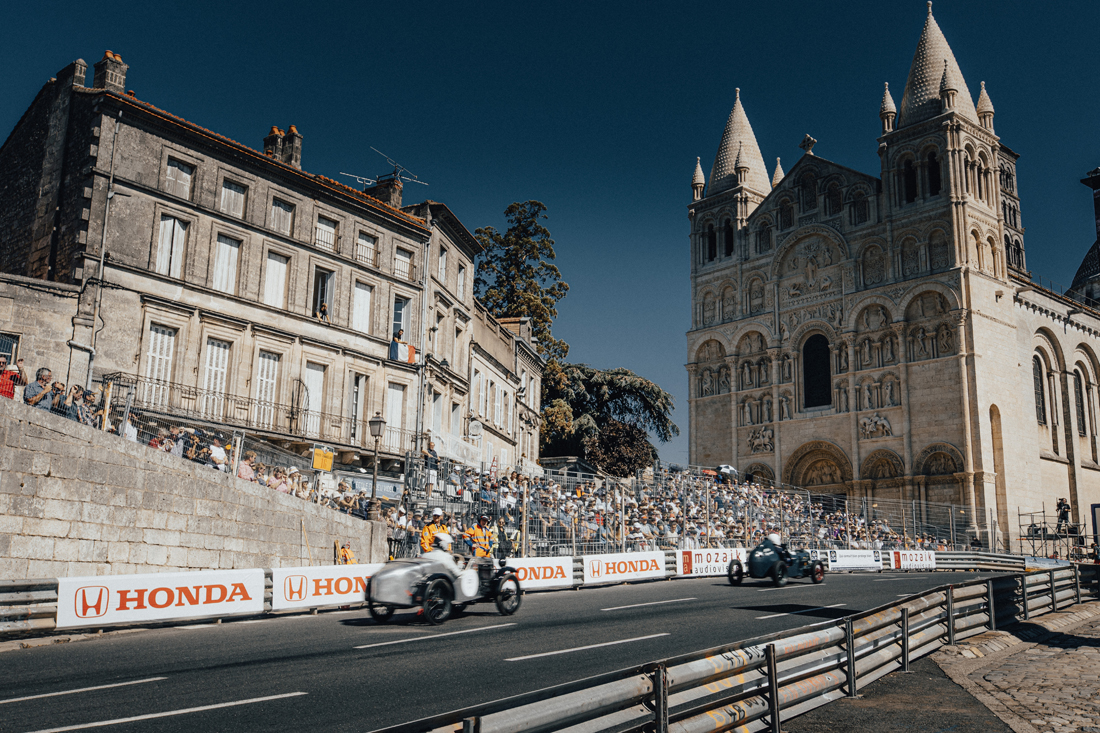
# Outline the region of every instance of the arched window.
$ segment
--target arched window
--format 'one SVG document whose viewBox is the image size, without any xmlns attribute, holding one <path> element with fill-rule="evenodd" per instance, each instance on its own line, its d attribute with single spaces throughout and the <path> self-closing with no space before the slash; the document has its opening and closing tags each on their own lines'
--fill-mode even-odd
<svg viewBox="0 0 1100 733">
<path fill-rule="evenodd" d="M 930 195 L 934 196 L 939 194 L 942 187 L 940 166 L 936 152 L 930 152 L 927 157 L 928 190 Z"/>
<path fill-rule="evenodd" d="M 793 205 L 789 200 L 785 200 L 780 203 L 779 216 L 779 225 L 780 229 L 789 229 L 793 224 Z"/>
<path fill-rule="evenodd" d="M 856 192 L 849 204 L 849 224 L 853 226 L 859 225 L 865 223 L 869 217 L 869 209 L 868 202 L 865 196 L 862 192 Z"/>
<path fill-rule="evenodd" d="M 802 177 L 800 185 L 801 209 L 803 212 L 813 210 L 817 208 L 817 196 L 815 179 L 813 175 L 808 173 Z"/>
<path fill-rule="evenodd" d="M 810 408 L 832 405 L 830 350 L 828 340 L 822 334 L 815 334 L 808 339 L 803 347 L 802 353 L 804 408 Z"/>
<path fill-rule="evenodd" d="M 839 184 L 834 182 L 828 186 L 825 197 L 825 210 L 826 216 L 833 216 L 841 213 L 843 200 L 842 192 Z"/>
<path fill-rule="evenodd" d="M 984 189 L 985 168 L 980 164 L 979 164 L 976 169 L 977 196 L 979 200 L 985 200 Z"/>
<path fill-rule="evenodd" d="M 723 232 L 724 256 L 728 257 L 733 255 L 734 249 L 734 234 L 731 222 L 728 219 L 723 226 Z"/>
<path fill-rule="evenodd" d="M 707 239 L 707 262 L 717 259 L 717 239 L 715 230 L 713 225 L 708 225 L 706 237 Z"/>
<path fill-rule="evenodd" d="M 902 185 L 903 199 L 904 203 L 912 203 L 916 201 L 917 195 L 917 174 L 912 159 L 905 161 L 902 172 Z"/>
<path fill-rule="evenodd" d="M 967 153 L 964 159 L 964 168 L 965 190 L 966 194 L 970 194 L 972 190 L 972 186 L 971 179 L 973 175 L 973 171 L 974 165 L 970 157 L 969 153 Z"/>
<path fill-rule="evenodd" d="M 763 254 L 771 250 L 771 227 L 766 222 L 757 230 L 756 235 L 755 250 L 756 254 Z"/>
<path fill-rule="evenodd" d="M 1046 404 L 1044 378 L 1044 372 L 1041 360 L 1038 356 L 1033 356 L 1033 376 L 1037 422 L 1041 425 L 1046 425 Z"/>
<path fill-rule="evenodd" d="M 1087 430 L 1085 410 L 1085 404 L 1082 383 L 1082 378 L 1079 370 L 1074 370 L 1074 391 L 1078 434 L 1083 437 L 1087 435 Z"/>
</svg>

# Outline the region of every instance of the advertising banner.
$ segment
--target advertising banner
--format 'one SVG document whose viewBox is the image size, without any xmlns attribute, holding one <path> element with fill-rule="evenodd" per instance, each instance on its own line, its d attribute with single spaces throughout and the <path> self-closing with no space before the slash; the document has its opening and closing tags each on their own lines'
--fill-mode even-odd
<svg viewBox="0 0 1100 733">
<path fill-rule="evenodd" d="M 280 568 L 272 570 L 272 610 L 319 607 L 330 605 L 347 605 L 365 602 L 366 585 L 371 575 L 384 565 L 380 563 L 361 564 Z"/>
<path fill-rule="evenodd" d="M 889 559 L 892 568 L 910 570 L 936 570 L 936 565 L 935 551 L 913 550 L 894 550 L 883 553 Z"/>
<path fill-rule="evenodd" d="M 59 578 L 58 593 L 57 628 L 100 626 L 127 623 L 252 613 L 262 613 L 264 609 L 264 571 L 260 569 L 230 570 Z"/>
<path fill-rule="evenodd" d="M 714 576 L 722 576 L 726 575 L 730 561 L 735 558 L 741 561 L 742 565 L 746 564 L 748 552 L 747 548 L 733 548 L 729 549 L 708 549 L 676 550 L 677 566 L 677 575 L 693 577 Z"/>
<path fill-rule="evenodd" d="M 548 588 L 568 587 L 573 585 L 573 557 L 549 557 L 547 558 L 511 558 L 506 561 L 507 566 L 514 568 L 522 590 Z"/>
<path fill-rule="evenodd" d="M 665 556 L 663 551 L 651 551 L 647 552 L 623 553 L 589 556 L 584 557 L 584 584 L 619 582 L 623 581 L 665 577 Z"/>
<path fill-rule="evenodd" d="M 811 559 L 820 559 L 826 562 L 830 571 L 862 570 L 875 571 L 882 571 L 882 558 L 883 552 L 879 550 L 810 550 Z"/>
</svg>

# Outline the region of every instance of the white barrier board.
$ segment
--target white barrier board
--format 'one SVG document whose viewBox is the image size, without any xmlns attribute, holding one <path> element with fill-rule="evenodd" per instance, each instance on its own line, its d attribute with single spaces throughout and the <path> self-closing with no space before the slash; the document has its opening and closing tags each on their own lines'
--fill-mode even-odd
<svg viewBox="0 0 1100 733">
<path fill-rule="evenodd" d="M 882 571 L 882 551 L 878 550 L 810 550 L 811 559 L 820 559 L 826 561 L 830 571 L 863 570 Z"/>
<path fill-rule="evenodd" d="M 383 567 L 382 563 L 360 564 L 280 568 L 272 570 L 272 610 L 319 607 L 330 605 L 346 605 L 364 602 L 367 582 L 372 574 Z"/>
<path fill-rule="evenodd" d="M 935 551 L 913 550 L 892 550 L 884 553 L 890 562 L 892 569 L 932 570 L 936 569 Z"/>
<path fill-rule="evenodd" d="M 584 558 L 584 576 L 583 580 L 584 584 L 615 582 L 665 577 L 665 556 L 663 551 L 650 551 L 648 552 L 623 553 L 588 556 Z"/>
<path fill-rule="evenodd" d="M 57 628 L 88 626 L 102 626 L 125 623 L 264 612 L 264 571 L 260 569 L 231 570 L 58 578 L 58 597 Z"/>
<path fill-rule="evenodd" d="M 676 550 L 677 568 L 677 575 L 691 577 L 714 576 L 722 576 L 726 575 L 730 561 L 735 558 L 741 561 L 743 566 L 747 561 L 748 550 L 744 548 L 732 548 L 728 549 L 708 549 Z"/>
<path fill-rule="evenodd" d="M 547 558 L 509 558 L 506 562 L 507 566 L 514 568 L 522 590 L 532 589 L 565 587 L 573 586 L 573 557 L 549 557 Z"/>
</svg>

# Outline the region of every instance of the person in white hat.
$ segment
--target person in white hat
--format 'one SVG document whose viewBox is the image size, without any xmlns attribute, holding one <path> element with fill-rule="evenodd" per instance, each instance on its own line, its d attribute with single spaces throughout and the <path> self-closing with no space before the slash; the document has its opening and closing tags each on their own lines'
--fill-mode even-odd
<svg viewBox="0 0 1100 733">
<path fill-rule="evenodd" d="M 433 545 L 432 542 L 435 536 L 446 531 L 444 520 L 443 512 L 441 508 L 437 507 L 432 511 L 432 521 L 422 529 L 420 542 L 422 553 L 426 553 L 432 550 Z"/>
</svg>

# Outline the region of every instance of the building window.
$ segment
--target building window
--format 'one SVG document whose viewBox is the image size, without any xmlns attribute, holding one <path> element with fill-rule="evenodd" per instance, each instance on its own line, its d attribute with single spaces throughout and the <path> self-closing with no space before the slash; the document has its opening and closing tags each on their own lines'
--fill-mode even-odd
<svg viewBox="0 0 1100 733">
<path fill-rule="evenodd" d="M 506 428 L 508 433 L 511 434 L 513 430 L 513 402 L 510 396 L 506 392 L 505 395 L 507 419 Z"/>
<path fill-rule="evenodd" d="M 387 389 L 385 410 L 386 434 L 383 438 L 383 444 L 391 451 L 403 451 L 405 447 L 400 445 L 398 439 L 390 437 L 390 429 L 395 430 L 394 436 L 404 426 L 404 409 L 405 385 L 388 382 Z"/>
<path fill-rule="evenodd" d="M 1082 386 L 1082 380 L 1080 372 L 1075 370 L 1074 373 L 1074 385 L 1077 425 L 1078 432 L 1080 436 L 1087 436 L 1087 431 L 1084 397 Z"/>
<path fill-rule="evenodd" d="M 835 216 L 840 214 L 843 206 L 843 197 L 841 188 L 839 184 L 834 182 L 828 186 L 825 197 L 825 212 L 826 216 Z"/>
<path fill-rule="evenodd" d="M 408 280 L 412 280 L 412 253 L 398 247 L 395 252 L 394 269 L 395 276 Z"/>
<path fill-rule="evenodd" d="M 273 426 L 275 418 L 275 404 L 277 396 L 277 388 L 281 355 L 276 353 L 260 350 L 259 355 L 259 360 L 257 372 L 257 415 L 259 426 L 265 428 L 269 428 Z"/>
<path fill-rule="evenodd" d="M 169 215 L 162 215 L 160 222 L 160 232 L 156 263 L 156 273 L 176 278 L 180 277 L 188 227 L 188 223 Z"/>
<path fill-rule="evenodd" d="M 459 264 L 457 276 L 456 293 L 458 295 L 460 300 L 464 297 L 466 282 L 466 267 Z"/>
<path fill-rule="evenodd" d="M 267 305 L 285 309 L 286 297 L 286 287 L 289 258 L 274 252 L 269 252 L 267 256 L 263 302 Z"/>
<path fill-rule="evenodd" d="M 483 379 L 479 384 L 479 405 L 478 412 L 480 416 L 485 417 L 488 415 L 488 407 L 489 401 L 488 396 L 493 383 L 487 379 Z"/>
<path fill-rule="evenodd" d="M 306 435 L 311 436 L 318 436 L 321 428 L 321 414 L 323 406 L 326 366 L 322 364 L 307 362 L 303 375 L 303 382 L 305 389 L 305 398 L 302 402 L 301 408 L 305 412 L 303 421 Z"/>
<path fill-rule="evenodd" d="M 447 249 L 441 247 L 440 249 L 438 265 L 438 279 L 444 283 L 446 282 L 447 262 Z"/>
<path fill-rule="evenodd" d="M 729 257 L 733 255 L 734 251 L 734 231 L 731 223 L 728 219 L 723 226 L 722 235 L 724 247 L 724 256 Z"/>
<path fill-rule="evenodd" d="M 244 186 L 226 180 L 223 182 L 221 200 L 220 205 L 221 211 L 235 217 L 242 218 L 244 213 L 246 190 Z"/>
<path fill-rule="evenodd" d="M 332 220 L 318 215 L 316 226 L 315 235 L 315 244 L 318 248 L 330 251 L 334 251 L 337 237 L 337 222 Z"/>
<path fill-rule="evenodd" d="M 803 364 L 804 408 L 810 408 L 828 406 L 832 403 L 830 351 L 829 343 L 824 335 L 816 334 L 808 339 L 803 348 Z"/>
<path fill-rule="evenodd" d="M 817 198 L 815 178 L 812 174 L 807 174 L 801 180 L 800 188 L 801 210 L 805 212 L 817 209 Z"/>
<path fill-rule="evenodd" d="M 315 268 L 314 281 L 313 316 L 323 321 L 331 322 L 331 318 L 334 284 L 334 272 L 319 268 Z"/>
<path fill-rule="evenodd" d="M 272 200 L 271 217 L 271 228 L 278 233 L 285 235 L 290 235 L 292 231 L 295 206 L 289 203 L 275 198 Z"/>
<path fill-rule="evenodd" d="M 771 250 L 771 228 L 766 222 L 757 230 L 756 235 L 755 250 L 756 254 L 763 254 Z"/>
<path fill-rule="evenodd" d="M 789 229 L 793 224 L 793 205 L 789 200 L 785 200 L 780 203 L 779 212 L 779 225 L 781 229 Z"/>
<path fill-rule="evenodd" d="M 149 335 L 149 348 L 147 353 L 146 378 L 148 382 L 144 401 L 153 406 L 166 406 L 169 395 L 169 383 L 171 382 L 174 351 L 174 344 L 177 332 L 175 329 L 151 323 Z"/>
<path fill-rule="evenodd" d="M 927 169 L 929 193 L 932 197 L 940 193 L 942 186 L 940 166 L 936 152 L 930 152 L 927 157 Z"/>
<path fill-rule="evenodd" d="M 482 374 L 475 368 L 471 384 L 470 403 L 470 412 L 480 414 L 479 405 L 479 397 L 481 393 L 482 383 Z"/>
<path fill-rule="evenodd" d="M 365 375 L 353 373 L 351 380 L 350 411 L 350 437 L 354 441 L 363 434 L 362 426 L 362 419 L 367 392 L 367 379 Z"/>
<path fill-rule="evenodd" d="M 1033 356 L 1033 383 L 1037 422 L 1041 425 L 1046 425 L 1046 403 L 1044 379 L 1044 372 L 1040 358 L 1037 356 Z"/>
<path fill-rule="evenodd" d="M 187 164 L 175 159 L 169 158 L 167 166 L 166 187 L 168 193 L 190 201 L 194 166 Z"/>
<path fill-rule="evenodd" d="M 216 247 L 213 269 L 212 285 L 213 289 L 232 295 L 236 294 L 238 257 L 241 241 L 219 234 L 216 241 Z"/>
<path fill-rule="evenodd" d="M 907 160 L 904 164 L 902 170 L 902 196 L 904 203 L 912 203 L 916 201 L 917 197 L 917 174 L 912 160 Z"/>
<path fill-rule="evenodd" d="M 452 403 L 451 409 L 450 430 L 451 434 L 455 436 L 461 436 L 461 407 L 459 403 Z"/>
<path fill-rule="evenodd" d="M 853 226 L 859 225 L 865 223 L 869 217 L 869 206 L 865 195 L 858 191 L 853 197 L 849 205 L 849 224 Z"/>
<path fill-rule="evenodd" d="M 392 327 L 392 333 L 396 334 L 400 331 L 407 331 L 408 321 L 408 315 L 410 300 L 399 296 L 395 296 L 394 301 Z"/>
<path fill-rule="evenodd" d="M 18 357 L 19 335 L 0 333 L 0 355 L 6 358 L 9 365 L 14 366 Z"/>
<path fill-rule="evenodd" d="M 443 404 L 443 397 L 442 393 L 433 390 L 432 397 L 432 432 L 434 436 L 438 436 L 442 434 Z"/>
<path fill-rule="evenodd" d="M 706 234 L 707 250 L 707 262 L 714 261 L 717 257 L 717 237 L 713 225 L 708 225 Z"/>
<path fill-rule="evenodd" d="M 213 338 L 207 338 L 207 353 L 203 400 L 202 401 L 202 416 L 210 418 L 219 418 L 223 416 L 231 343 Z"/>
<path fill-rule="evenodd" d="M 355 330 L 368 335 L 371 332 L 370 323 L 371 302 L 373 289 L 370 285 L 360 282 L 355 283 L 353 310 L 353 321 L 352 326 Z"/>
<path fill-rule="evenodd" d="M 359 232 L 356 251 L 356 256 L 359 261 L 372 266 L 376 265 L 377 240 L 374 236 L 361 232 Z"/>
</svg>

